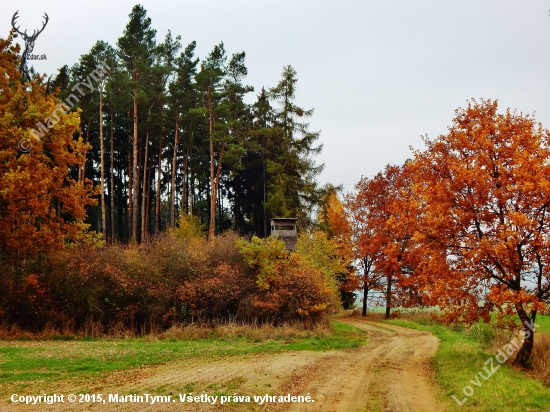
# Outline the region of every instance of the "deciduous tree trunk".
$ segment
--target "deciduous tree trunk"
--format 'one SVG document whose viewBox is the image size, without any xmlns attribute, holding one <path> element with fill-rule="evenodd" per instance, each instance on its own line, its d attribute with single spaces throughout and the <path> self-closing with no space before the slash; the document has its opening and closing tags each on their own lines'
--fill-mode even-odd
<svg viewBox="0 0 550 412">
<path fill-rule="evenodd" d="M 386 319 L 390 318 L 391 304 L 391 298 L 392 280 L 392 276 L 390 275 L 391 276 L 387 276 L 387 280 L 386 299 L 386 306 L 385 317 Z"/>
<path fill-rule="evenodd" d="M 526 368 L 529 366 L 529 362 L 532 352 L 534 344 L 534 324 L 536 317 L 537 312 L 532 310 L 530 318 L 526 313 L 521 304 L 517 303 L 516 306 L 516 310 L 521 321 L 523 326 L 523 330 L 525 334 L 523 343 L 514 361 L 514 365 L 517 365 Z"/>
<path fill-rule="evenodd" d="M 363 299 L 362 316 L 365 317 L 366 317 L 367 311 L 367 299 L 368 297 L 369 287 L 365 285 L 363 289 L 364 295 Z"/>
</svg>

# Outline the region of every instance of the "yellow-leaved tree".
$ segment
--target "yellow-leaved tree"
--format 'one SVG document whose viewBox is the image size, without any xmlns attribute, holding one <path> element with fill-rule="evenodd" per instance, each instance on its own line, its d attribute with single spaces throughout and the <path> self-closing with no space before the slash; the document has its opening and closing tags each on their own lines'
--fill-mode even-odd
<svg viewBox="0 0 550 412">
<path fill-rule="evenodd" d="M 23 82 L 18 68 L 20 63 L 19 47 L 12 42 L 15 36 L 13 30 L 7 39 L 0 39 L 0 120 L 0 251 L 2 260 L 20 262 L 48 250 L 61 247 L 68 241 L 79 241 L 88 227 L 83 222 L 86 213 L 85 207 L 94 203 L 92 183 L 85 179 L 77 180 L 71 177 L 84 163 L 88 146 L 80 139 L 74 139 L 73 134 L 78 131 L 79 113 L 65 113 L 56 95 L 47 95 L 40 77 L 27 83 Z M 39 122 L 45 126 L 39 139 L 30 132 L 36 129 Z"/>
</svg>

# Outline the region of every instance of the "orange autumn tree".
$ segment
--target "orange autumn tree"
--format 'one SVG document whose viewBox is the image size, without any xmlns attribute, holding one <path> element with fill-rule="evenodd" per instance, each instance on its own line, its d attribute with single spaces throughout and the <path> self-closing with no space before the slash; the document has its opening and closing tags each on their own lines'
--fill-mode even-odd
<svg viewBox="0 0 550 412">
<path fill-rule="evenodd" d="M 347 197 L 346 206 L 352 218 L 352 228 L 357 256 L 363 268 L 362 288 L 364 292 L 363 305 L 363 316 L 366 316 L 366 302 L 369 291 L 380 290 L 385 281 L 386 318 L 390 316 L 391 303 L 397 286 L 402 303 L 408 304 L 417 300 L 413 274 L 421 256 L 416 251 L 417 245 L 412 238 L 414 218 L 414 210 L 410 208 L 410 176 L 408 166 L 387 166 L 384 170 L 371 179 L 363 177 L 356 187 L 357 193 Z"/>
<path fill-rule="evenodd" d="M 367 315 L 367 306 L 369 293 L 376 290 L 381 290 L 383 283 L 383 273 L 377 269 L 376 265 L 382 258 L 382 248 L 379 243 L 375 242 L 375 238 L 377 231 L 377 225 L 370 211 L 373 205 L 369 202 L 365 202 L 365 198 L 358 195 L 347 194 L 345 201 L 345 209 L 350 217 L 351 233 L 351 241 L 356 258 L 359 263 L 358 265 L 363 272 L 359 276 L 359 286 L 363 293 L 362 317 Z M 356 189 L 360 191 L 360 187 L 367 188 L 370 180 L 366 178 L 362 178 L 360 182 L 356 185 Z"/>
<path fill-rule="evenodd" d="M 357 253 L 353 239 L 352 225 L 348 214 L 342 202 L 335 191 L 331 191 L 328 195 L 326 202 L 324 213 L 322 213 L 322 223 L 326 226 L 330 239 L 336 246 L 340 257 L 346 268 L 347 269 L 337 274 L 337 278 L 339 285 L 340 295 L 344 309 L 349 309 L 353 307 L 356 299 L 356 292 L 361 286 L 362 276 L 356 273 L 355 261 Z"/>
<path fill-rule="evenodd" d="M 418 197 L 419 223 L 416 238 L 433 258 L 425 261 L 418 280 L 429 294 L 431 304 L 440 306 L 445 312 L 447 321 L 474 322 L 481 318 L 490 321 L 490 313 L 496 311 L 501 319 L 518 318 L 528 331 L 515 363 L 526 367 L 532 351 L 534 340 L 533 324 L 538 313 L 547 312 L 550 295 L 549 267 L 550 261 L 550 156 L 549 133 L 530 116 L 508 110 L 504 113 L 497 113 L 497 101 L 478 101 L 472 100 L 465 109 L 458 109 L 449 132 L 432 141 L 426 138 L 427 151 L 417 153 L 414 162 L 414 191 Z"/>
<path fill-rule="evenodd" d="M 79 118 L 77 113 L 66 114 L 59 108 L 59 102 L 55 96 L 47 95 L 40 78 L 22 85 L 21 75 L 17 69 L 20 63 L 19 46 L 13 44 L 14 32 L 6 39 L 0 39 L 0 137 L 0 247 L 1 259 L 20 262 L 48 249 L 62 247 L 66 240 L 79 238 L 86 227 L 82 222 L 85 217 L 85 206 L 94 203 L 90 196 L 92 188 L 90 182 L 85 180 L 78 182 L 69 177 L 69 170 L 83 164 L 87 147 L 82 141 L 73 139 L 73 133 L 78 130 Z M 31 135 L 30 130 L 36 129 L 38 122 L 52 126 L 39 140 Z"/>
</svg>

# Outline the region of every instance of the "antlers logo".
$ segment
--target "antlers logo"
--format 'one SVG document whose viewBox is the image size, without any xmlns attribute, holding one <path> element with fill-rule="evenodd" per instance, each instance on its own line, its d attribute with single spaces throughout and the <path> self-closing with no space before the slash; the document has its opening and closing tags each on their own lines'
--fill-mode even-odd
<svg viewBox="0 0 550 412">
<path fill-rule="evenodd" d="M 18 27 L 15 26 L 16 20 L 19 16 L 18 15 L 18 11 L 12 16 L 12 26 L 22 37 L 25 42 L 26 46 L 26 53 L 32 53 L 36 39 L 40 33 L 44 30 L 49 20 L 48 16 L 45 12 L 45 22 L 43 23 L 43 27 L 39 30 L 34 30 L 32 35 L 30 37 L 27 33 L 27 29 L 25 32 L 21 32 Z"/>
<path fill-rule="evenodd" d="M 28 35 L 26 29 L 23 33 L 19 30 L 19 26 L 16 28 L 16 21 L 18 17 L 18 11 L 16 11 L 12 18 L 12 27 L 20 34 L 22 38 L 25 42 L 25 50 L 22 63 L 21 64 L 21 70 L 23 75 L 25 79 L 30 80 L 26 63 L 28 59 L 34 48 L 35 42 L 39 34 L 43 31 L 47 24 L 49 20 L 48 16 L 45 12 L 45 22 L 40 30 L 33 30 L 33 35 Z"/>
</svg>

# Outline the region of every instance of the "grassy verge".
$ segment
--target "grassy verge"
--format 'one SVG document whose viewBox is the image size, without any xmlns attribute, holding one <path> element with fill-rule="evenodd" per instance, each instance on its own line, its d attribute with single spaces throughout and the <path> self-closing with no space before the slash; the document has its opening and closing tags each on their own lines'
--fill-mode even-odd
<svg viewBox="0 0 550 412">
<path fill-rule="evenodd" d="M 429 316 L 423 315 L 416 318 L 390 320 L 386 323 L 432 332 L 440 339 L 440 348 L 431 365 L 436 372 L 436 379 L 448 399 L 449 411 L 500 411 L 504 412 L 527 411 L 550 411 L 550 389 L 541 382 L 532 378 L 524 372 L 514 368 L 507 363 L 501 365 L 496 358 L 497 353 L 508 341 L 491 325 L 476 325 L 470 329 L 460 328 L 453 329 L 429 320 Z M 545 325 L 549 322 L 545 316 L 541 322 Z M 462 405 L 451 399 L 453 394 Z"/>
<path fill-rule="evenodd" d="M 338 322 L 333 322 L 331 330 L 326 330 L 315 333 L 299 331 L 280 334 L 270 332 L 267 339 L 262 339 L 258 330 L 250 336 L 237 336 L 213 337 L 205 339 L 179 340 L 173 336 L 162 340 L 152 337 L 124 339 L 94 339 L 63 341 L 42 340 L 34 341 L 0 341 L 0 395 L 4 395 L 16 387 L 22 387 L 32 382 L 48 383 L 60 380 L 87 379 L 108 375 L 114 372 L 144 368 L 176 360 L 202 360 L 206 361 L 222 357 L 287 351 L 310 350 L 319 351 L 352 348 L 366 343 L 366 335 L 363 331 Z M 270 336 L 276 336 L 273 340 Z"/>
</svg>

